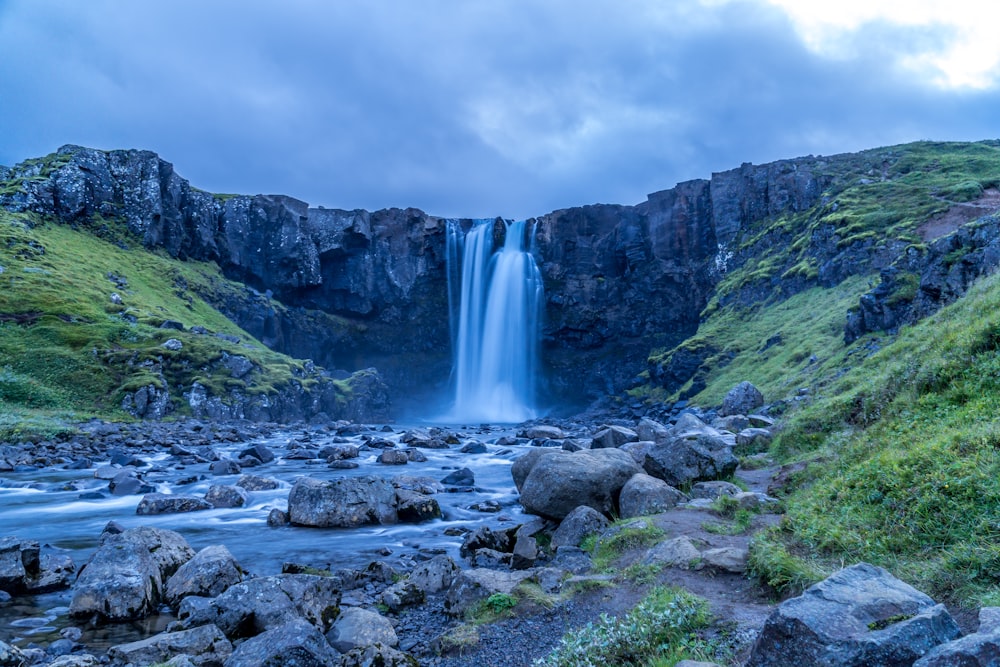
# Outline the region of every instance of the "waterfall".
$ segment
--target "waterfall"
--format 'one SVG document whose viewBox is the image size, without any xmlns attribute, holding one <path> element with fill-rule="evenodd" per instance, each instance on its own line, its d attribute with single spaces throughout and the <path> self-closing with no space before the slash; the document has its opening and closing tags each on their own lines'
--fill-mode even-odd
<svg viewBox="0 0 1000 667">
<path fill-rule="evenodd" d="M 454 404 L 448 420 L 468 422 L 511 423 L 524 421 L 536 417 L 535 397 L 541 313 L 544 301 L 541 274 L 526 242 L 528 226 L 524 220 L 507 225 L 503 247 L 494 253 L 494 221 L 480 221 L 463 237 L 457 224 L 451 223 L 448 230 L 449 292 L 454 359 Z M 457 282 L 460 289 L 460 295 L 453 294 Z"/>
</svg>

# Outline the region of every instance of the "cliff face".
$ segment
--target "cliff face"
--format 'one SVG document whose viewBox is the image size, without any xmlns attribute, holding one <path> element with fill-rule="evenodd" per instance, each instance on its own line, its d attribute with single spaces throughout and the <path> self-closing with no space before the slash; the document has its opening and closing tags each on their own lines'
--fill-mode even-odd
<svg viewBox="0 0 1000 667">
<path fill-rule="evenodd" d="M 444 389 L 450 362 L 445 250 L 446 220 L 415 210 L 350 211 L 315 208 L 287 196 L 217 196 L 195 189 L 166 162 L 148 151 L 104 151 L 68 146 L 48 158 L 19 165 L 7 173 L 20 187 L 0 195 L 0 206 L 54 216 L 67 223 L 120 218 L 150 248 L 160 247 L 176 258 L 217 262 L 226 276 L 248 284 L 247 299 L 219 298 L 214 303 L 232 319 L 274 349 L 336 369 L 379 368 L 396 397 Z M 644 367 L 649 348 L 676 343 L 696 330 L 700 314 L 729 263 L 743 261 L 726 248 L 739 232 L 763 218 L 815 205 L 826 183 L 800 160 L 760 166 L 748 165 L 650 195 L 647 201 L 635 206 L 593 205 L 557 211 L 534 220 L 535 245 L 546 288 L 545 358 L 552 402 L 580 402 L 625 388 Z"/>
</svg>

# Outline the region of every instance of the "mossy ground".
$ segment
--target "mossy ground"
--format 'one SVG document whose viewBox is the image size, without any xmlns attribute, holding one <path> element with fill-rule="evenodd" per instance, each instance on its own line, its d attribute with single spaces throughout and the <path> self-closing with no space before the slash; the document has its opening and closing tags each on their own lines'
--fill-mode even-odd
<svg viewBox="0 0 1000 667">
<path fill-rule="evenodd" d="M 206 289 L 246 289 L 222 278 L 215 264 L 177 261 L 161 253 L 144 250 L 119 223 L 98 219 L 74 226 L 61 225 L 32 215 L 0 211 L 0 380 L 0 438 L 60 429 L 59 424 L 92 416 L 125 417 L 119 408 L 124 394 L 145 385 L 167 382 L 174 396 L 197 380 L 215 395 L 236 387 L 250 394 L 270 391 L 302 374 L 301 363 L 267 349 L 198 296 Z M 235 378 L 217 363 L 224 354 L 247 356 L 260 369 L 243 378 Z M 182 341 L 182 350 L 173 351 L 161 346 L 170 337 Z M 158 328 L 167 320 L 183 323 L 185 331 Z M 202 326 L 209 334 L 191 333 L 192 326 Z M 227 334 L 240 340 L 236 343 L 213 334 Z M 121 303 L 112 301 L 112 292 L 119 295 Z"/>
<path fill-rule="evenodd" d="M 787 459 L 818 460 L 786 500 L 787 514 L 781 528 L 761 538 L 764 546 L 782 551 L 791 558 L 781 566 L 815 572 L 862 560 L 882 565 L 938 598 L 972 606 L 1000 598 L 1000 341 L 1000 274 L 982 280 L 964 298 L 914 326 L 903 329 L 898 338 L 827 387 L 814 403 L 790 416 L 789 423 L 773 447 L 774 453 Z"/>
</svg>

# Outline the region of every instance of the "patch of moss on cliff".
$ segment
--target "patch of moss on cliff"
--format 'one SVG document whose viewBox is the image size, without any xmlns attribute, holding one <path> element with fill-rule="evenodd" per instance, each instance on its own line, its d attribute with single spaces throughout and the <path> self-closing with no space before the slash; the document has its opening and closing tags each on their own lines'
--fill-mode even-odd
<svg viewBox="0 0 1000 667">
<path fill-rule="evenodd" d="M 704 387 L 694 394 L 692 400 L 699 405 L 718 405 L 731 387 L 743 380 L 750 380 L 772 401 L 793 394 L 801 387 L 811 388 L 849 363 L 849 350 L 843 341 L 844 314 L 868 288 L 868 278 L 855 276 L 830 289 L 817 287 L 804 291 L 778 303 L 743 309 L 733 305 L 718 308 L 705 319 L 697 334 L 672 350 L 651 355 L 648 362 L 653 365 L 669 364 L 670 357 L 681 351 L 710 350 L 699 368 Z M 675 400 L 692 387 L 690 382 L 667 399 Z"/>
</svg>

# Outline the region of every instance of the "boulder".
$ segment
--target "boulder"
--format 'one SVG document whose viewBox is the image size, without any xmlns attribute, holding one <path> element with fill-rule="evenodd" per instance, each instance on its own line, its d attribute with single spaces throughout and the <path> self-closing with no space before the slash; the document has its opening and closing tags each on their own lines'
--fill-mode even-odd
<svg viewBox="0 0 1000 667">
<path fill-rule="evenodd" d="M 743 492 L 740 487 L 730 482 L 720 481 L 708 481 L 704 482 L 699 482 L 692 485 L 690 494 L 692 498 L 703 498 L 713 500 L 725 495 L 730 497 L 735 496 Z"/>
<path fill-rule="evenodd" d="M 38 576 L 40 568 L 40 547 L 37 541 L 20 539 L 16 537 L 5 537 L 0 540 L 0 590 L 16 593 L 26 590 L 27 580 Z"/>
<path fill-rule="evenodd" d="M 637 437 L 641 441 L 651 441 L 655 442 L 666 438 L 669 434 L 669 429 L 664 425 L 654 420 L 647 418 L 641 419 L 636 428 Z"/>
<path fill-rule="evenodd" d="M 744 547 L 731 546 L 708 549 L 701 553 L 702 563 L 703 567 L 708 567 L 727 572 L 737 574 L 742 574 L 746 571 L 748 559 L 748 549 Z"/>
<path fill-rule="evenodd" d="M 378 460 L 380 463 L 388 465 L 406 465 L 409 461 L 409 456 L 405 450 L 391 449 L 386 449 L 379 455 Z"/>
<path fill-rule="evenodd" d="M 834 665 L 848 667 L 875 665 L 890 667 L 911 665 L 935 647 L 958 637 L 960 633 L 958 626 L 942 605 L 878 567 L 861 563 L 842 570 L 806 590 L 801 596 L 785 601 L 769 617 L 753 648 L 746 667 L 800 667 L 804 665 Z"/>
<path fill-rule="evenodd" d="M 701 554 L 698 548 L 688 536 L 680 536 L 662 542 L 653 546 L 647 552 L 644 558 L 644 564 L 659 564 L 684 569 L 688 569 L 700 560 Z"/>
<path fill-rule="evenodd" d="M 553 549 L 565 546 L 577 547 L 588 535 L 601 532 L 609 527 L 610 522 L 603 514 L 586 505 L 582 505 L 571 511 L 562 521 L 552 536 L 551 545 Z"/>
<path fill-rule="evenodd" d="M 653 447 L 647 452 L 643 467 L 647 473 L 662 480 L 675 487 L 680 487 L 693 482 L 717 479 L 732 475 L 738 466 L 738 460 L 733 453 L 731 444 L 719 432 L 692 415 L 686 414 L 679 421 L 666 441 Z"/>
<path fill-rule="evenodd" d="M 511 467 L 511 472 L 513 480 L 518 491 L 520 492 L 531 470 L 543 456 L 551 453 L 551 450 L 541 449 L 531 449 L 531 450 L 514 460 Z"/>
<path fill-rule="evenodd" d="M 566 437 L 564 431 L 558 427 L 550 425 L 535 425 L 526 428 L 518 432 L 518 437 L 526 438 L 532 440 L 562 439 Z"/>
<path fill-rule="evenodd" d="M 750 382 L 744 381 L 738 384 L 729 391 L 724 398 L 719 414 L 722 417 L 733 415 L 749 415 L 764 404 L 764 398 L 760 391 Z"/>
<path fill-rule="evenodd" d="M 441 484 L 448 486 L 473 486 L 475 483 L 474 473 L 468 468 L 462 468 L 449 474 L 442 479 Z"/>
<path fill-rule="evenodd" d="M 615 510 L 620 490 L 633 475 L 642 471 L 629 454 L 617 449 L 600 449 L 596 450 L 583 450 L 571 453 L 560 450 L 547 451 L 531 469 L 521 489 L 520 502 L 527 512 L 561 520 L 577 507 L 586 505 L 608 515 Z"/>
<path fill-rule="evenodd" d="M 212 505 L 204 499 L 192 496 L 156 493 L 152 493 L 144 495 L 136 510 L 137 515 L 155 515 L 173 513 L 180 513 L 212 509 Z"/>
<path fill-rule="evenodd" d="M 274 453 L 262 443 L 257 443 L 247 448 L 240 452 L 239 458 L 252 457 L 257 459 L 262 463 L 269 463 L 274 461 L 275 457 Z"/>
<path fill-rule="evenodd" d="M 210 624 L 187 630 L 157 634 L 146 639 L 112 647 L 107 653 L 112 665 L 148 665 L 165 662 L 177 654 L 188 655 L 191 663 L 197 667 L 219 665 L 226 661 L 233 650 L 232 644 L 216 626 Z"/>
<path fill-rule="evenodd" d="M 503 552 L 510 552 L 513 546 L 516 528 L 504 530 L 494 530 L 487 526 L 481 526 L 474 531 L 466 535 L 460 548 L 460 555 L 464 558 L 469 557 L 481 549 L 488 549 Z"/>
<path fill-rule="evenodd" d="M 153 493 L 155 490 L 153 486 L 144 482 L 131 470 L 121 470 L 109 482 L 109 490 L 112 495 L 118 496 Z"/>
<path fill-rule="evenodd" d="M 205 500 L 215 508 L 232 508 L 245 506 L 249 497 L 247 491 L 243 488 L 239 486 L 217 485 L 211 485 L 206 493 Z"/>
<path fill-rule="evenodd" d="M 356 445 L 345 443 L 340 443 L 332 445 L 325 446 L 318 451 L 318 458 L 323 459 L 329 462 L 358 458 L 359 454 L 359 449 Z"/>
<path fill-rule="evenodd" d="M 443 517 L 438 501 L 431 497 L 411 490 L 399 488 L 395 490 L 396 498 L 396 511 L 399 522 L 418 523 L 429 520 Z"/>
<path fill-rule="evenodd" d="M 326 634 L 326 638 L 330 645 L 341 653 L 346 653 L 354 649 L 368 647 L 378 643 L 391 647 L 398 647 L 399 641 L 391 622 L 377 612 L 355 607 L 344 609 Z"/>
<path fill-rule="evenodd" d="M 144 526 L 119 533 L 104 532 L 97 550 L 81 571 L 73 587 L 73 593 L 69 611 L 71 616 L 84 617 L 96 615 L 115 621 L 138 619 L 153 613 L 161 603 L 166 581 L 186 562 L 194 556 L 194 552 L 181 535 L 172 531 Z"/>
<path fill-rule="evenodd" d="M 635 473 L 624 486 L 621 491 L 619 502 L 621 518 L 630 518 L 661 513 L 667 511 L 688 500 L 686 495 L 663 481 L 644 473 Z"/>
<path fill-rule="evenodd" d="M 290 491 L 288 502 L 289 519 L 292 524 L 317 527 L 355 527 L 368 524 L 391 524 L 397 521 L 395 488 L 388 481 L 374 476 L 363 476 L 354 478 L 343 478 L 330 481 L 308 477 L 298 478 Z"/>
<path fill-rule="evenodd" d="M 212 601 L 192 596 L 185 599 L 179 609 L 178 618 L 185 627 L 193 627 L 212 622 L 231 640 L 255 636 L 296 620 L 304 620 L 324 633 L 339 612 L 340 596 L 340 582 L 334 578 L 303 574 L 282 574 L 247 580 L 233 585 Z"/>
<path fill-rule="evenodd" d="M 592 449 L 606 448 L 617 448 L 626 443 L 638 441 L 640 438 L 634 430 L 625 427 L 612 425 L 604 427 L 593 436 L 591 446 Z"/>
<path fill-rule="evenodd" d="M 416 566 L 410 574 L 408 580 L 413 583 L 422 591 L 427 594 L 431 594 L 445 590 L 450 587 L 460 568 L 448 555 L 437 555 L 430 560 Z"/>
<path fill-rule="evenodd" d="M 301 619 L 292 619 L 241 643 L 226 661 L 223 667 L 278 667 L 284 665 L 293 665 L 297 667 L 325 667 L 341 665 L 341 657 L 329 644 L 321 632 L 313 625 Z"/>
<path fill-rule="evenodd" d="M 239 564 L 225 546 L 215 545 L 204 548 L 177 570 L 167 581 L 166 590 L 166 601 L 172 607 L 176 608 L 184 597 L 192 595 L 215 597 L 221 594 L 232 585 L 243 580 L 243 571 Z"/>
<path fill-rule="evenodd" d="M 984 629 L 981 624 L 978 631 L 955 640 L 938 646 L 913 663 L 913 667 L 962 667 L 967 665 L 971 667 L 990 666 L 1000 665 L 1000 628 Z"/>
</svg>

